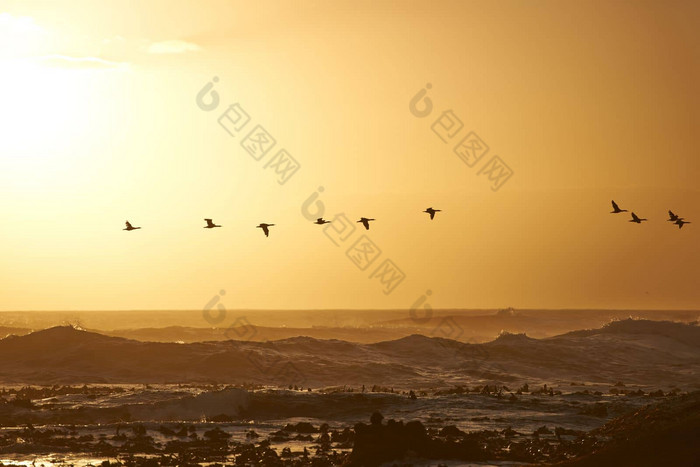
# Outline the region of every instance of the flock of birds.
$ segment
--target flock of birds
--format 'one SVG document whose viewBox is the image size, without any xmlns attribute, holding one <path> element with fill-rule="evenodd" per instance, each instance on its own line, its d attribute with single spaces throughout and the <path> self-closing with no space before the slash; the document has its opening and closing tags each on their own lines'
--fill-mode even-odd
<svg viewBox="0 0 700 467">
<path fill-rule="evenodd" d="M 673 222 L 680 230 L 686 224 L 692 223 L 675 214 L 669 210 L 669 218 L 667 221 Z M 255 227 L 261 229 L 266 237 L 269 237 L 270 228 L 276 224 L 261 223 Z M 370 222 L 376 220 L 372 218 L 361 217 L 356 223 L 362 223 L 366 230 L 369 230 Z M 442 210 L 429 207 L 429 208 L 422 212 L 429 214 L 430 220 L 434 219 L 436 213 Z M 631 212 L 632 219 L 628 221 L 640 224 L 648 219 L 639 217 L 633 212 Z M 616 202 L 612 199 L 613 214 L 623 213 L 628 211 L 624 209 L 620 209 Z M 208 229 L 222 227 L 214 223 L 212 219 L 204 219 L 207 225 L 203 227 Z M 140 229 L 142 227 L 135 227 L 127 220 L 125 231 L 130 231 Z M 312 223 L 319 225 L 323 225 L 331 222 L 320 217 Z"/>
<path fill-rule="evenodd" d="M 668 211 L 669 217 L 666 221 L 672 222 L 677 225 L 680 230 L 684 225 L 692 222 L 684 220 L 684 218 L 679 216 L 675 214 L 670 210 Z M 640 218 L 633 212 L 631 212 L 632 219 L 628 221 L 640 224 L 648 219 L 644 218 Z M 610 213 L 616 214 L 629 211 L 620 209 L 616 202 L 612 200 L 613 211 Z"/>
<path fill-rule="evenodd" d="M 261 223 L 255 227 L 257 228 L 261 228 L 267 238 L 269 235 L 269 228 L 276 224 Z M 366 230 L 369 230 L 369 221 L 376 221 L 372 218 L 361 217 L 356 223 L 362 223 Z M 423 211 L 424 212 L 429 214 L 431 220 L 433 220 L 437 212 L 441 212 L 441 210 L 430 207 Z M 214 224 L 213 220 L 208 218 L 203 220 L 208 224 L 202 228 L 209 229 L 219 227 L 221 227 L 221 225 Z M 122 230 L 129 231 L 140 229 L 142 227 L 134 227 L 127 219 L 126 223 L 126 227 Z M 320 217 L 312 223 L 319 225 L 323 225 L 331 222 Z"/>
</svg>

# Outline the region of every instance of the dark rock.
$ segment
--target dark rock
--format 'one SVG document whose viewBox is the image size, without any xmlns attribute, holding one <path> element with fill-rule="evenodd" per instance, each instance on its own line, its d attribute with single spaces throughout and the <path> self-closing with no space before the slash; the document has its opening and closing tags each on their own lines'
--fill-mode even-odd
<svg viewBox="0 0 700 467">
<path fill-rule="evenodd" d="M 215 428 L 204 433 L 204 437 L 205 437 L 213 441 L 219 441 L 226 440 L 232 436 L 225 432 L 218 427 Z"/>
<path fill-rule="evenodd" d="M 283 429 L 283 431 L 295 432 L 300 433 L 317 433 L 320 431 L 311 424 L 307 422 L 300 422 L 293 425 L 288 423 Z"/>
<path fill-rule="evenodd" d="M 429 437 L 426 429 L 420 421 L 411 421 L 406 423 L 389 420 L 386 425 L 382 425 L 376 413 L 372 417 L 373 421 L 378 422 L 371 425 L 359 423 L 355 426 L 355 440 L 349 465 L 358 466 L 374 467 L 386 462 L 395 461 L 410 457 L 418 457 L 426 459 L 455 459 L 475 461 L 487 459 L 485 454 L 477 441 L 472 439 L 455 441 L 450 435 L 465 434 L 453 426 L 444 428 L 440 431 L 448 436 L 447 440 L 434 440 Z"/>
<path fill-rule="evenodd" d="M 459 429 L 454 425 L 450 425 L 441 429 L 439 433 L 440 436 L 446 437 L 450 436 L 455 437 L 463 436 L 465 433 Z"/>
</svg>

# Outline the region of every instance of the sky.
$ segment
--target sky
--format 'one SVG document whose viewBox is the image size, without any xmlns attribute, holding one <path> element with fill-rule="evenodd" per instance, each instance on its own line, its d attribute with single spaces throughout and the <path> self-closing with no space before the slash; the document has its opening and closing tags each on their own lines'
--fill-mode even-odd
<svg viewBox="0 0 700 467">
<path fill-rule="evenodd" d="M 217 297 L 229 309 L 408 309 L 418 303 L 435 308 L 569 308 L 700 309 L 700 190 L 699 134 L 700 4 L 690 1 L 466 1 L 138 2 L 65 1 L 0 2 L 0 288 L 0 310 L 201 309 Z M 649 220 L 639 225 L 629 222 L 629 213 L 611 214 L 611 200 Z M 666 221 L 669 208 L 692 222 L 681 229 Z M 362 216 L 376 219 L 367 232 L 357 221 Z M 256 225 L 262 222 L 274 224 L 267 239 Z M 211 218 L 223 227 L 204 230 L 204 218 Z M 441 210 L 431 222 L 424 210 L 430 206 Z M 323 226 L 311 223 L 319 215 L 333 222 Z M 141 230 L 123 231 L 126 219 Z"/>
</svg>

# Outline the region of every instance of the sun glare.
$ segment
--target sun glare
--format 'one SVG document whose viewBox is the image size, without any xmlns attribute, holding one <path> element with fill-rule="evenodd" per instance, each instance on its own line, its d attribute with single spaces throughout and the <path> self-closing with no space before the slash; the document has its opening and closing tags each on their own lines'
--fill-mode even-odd
<svg viewBox="0 0 700 467">
<path fill-rule="evenodd" d="M 73 155 L 82 138 L 89 134 L 91 96 L 89 94 L 90 72 L 57 69 L 29 60 L 13 60 L 0 65 L 0 72 L 5 78 L 5 85 L 0 91 L 0 99 L 3 103 L 0 113 L 0 125 L 3 129 L 3 137 L 0 142 L 2 166 L 4 170 L 12 174 L 14 180 L 33 180 L 41 173 L 56 173 Z"/>
<path fill-rule="evenodd" d="M 4 136 L 0 140 L 0 164 L 7 187 L 15 186 L 42 192 L 51 188 L 51 180 L 64 173 L 75 171 L 75 161 L 81 149 L 90 143 L 90 126 L 94 119 L 94 109 L 105 99 L 96 91 L 100 86 L 102 73 L 115 69 L 119 65 L 93 57 L 76 58 L 62 55 L 46 54 L 42 44 L 49 33 L 28 17 L 16 17 L 2 12 L 0 19 L 0 59 L 0 74 L 3 78 L 3 85 L 0 89 L 0 127 Z"/>
</svg>

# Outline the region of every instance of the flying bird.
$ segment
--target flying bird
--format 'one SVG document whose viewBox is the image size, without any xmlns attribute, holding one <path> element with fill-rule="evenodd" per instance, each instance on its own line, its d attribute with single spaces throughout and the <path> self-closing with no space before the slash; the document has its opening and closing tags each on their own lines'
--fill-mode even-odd
<svg viewBox="0 0 700 467">
<path fill-rule="evenodd" d="M 122 230 L 124 230 L 129 231 L 139 229 L 141 229 L 141 227 L 133 227 L 132 224 L 128 221 L 126 221 L 125 224 L 126 224 L 126 228 Z"/>
<path fill-rule="evenodd" d="M 367 231 L 368 229 L 369 231 L 369 223 L 370 221 L 374 221 L 376 219 L 364 218 L 366 217 L 361 217 L 361 219 L 356 222 L 358 223 L 362 223 Z"/>
<path fill-rule="evenodd" d="M 675 222 L 679 220 L 683 220 L 683 218 L 675 214 L 672 211 L 668 210 L 669 218 L 667 221 Z"/>
<path fill-rule="evenodd" d="M 209 228 L 221 227 L 221 225 L 217 225 L 213 223 L 212 219 L 204 219 L 207 223 L 207 224 L 204 228 Z"/>
<path fill-rule="evenodd" d="M 313 223 L 320 225 L 327 224 L 325 223 L 329 223 L 332 221 L 325 220 L 321 217 L 320 217 Z"/>
<path fill-rule="evenodd" d="M 633 212 L 631 213 L 632 219 L 628 221 L 630 222 L 634 222 L 639 224 L 643 221 L 647 221 L 648 220 L 644 218 L 640 218 Z"/>
<path fill-rule="evenodd" d="M 692 222 L 688 221 L 685 221 L 681 218 L 678 218 L 675 222 L 676 226 L 677 224 L 680 230 L 682 228 L 684 224 L 688 224 Z"/>
<path fill-rule="evenodd" d="M 613 199 L 612 201 L 613 211 L 610 212 L 612 213 L 616 213 L 627 212 L 629 211 L 620 209 L 616 202 Z"/>
<path fill-rule="evenodd" d="M 431 206 L 424 211 L 423 212 L 427 213 L 430 215 L 430 219 L 433 220 L 436 212 L 441 212 L 441 210 L 437 209 L 433 209 Z"/>
<path fill-rule="evenodd" d="M 261 228 L 267 238 L 269 235 L 269 227 L 276 225 L 274 224 L 270 224 L 262 223 L 255 227 L 257 228 Z"/>
</svg>

